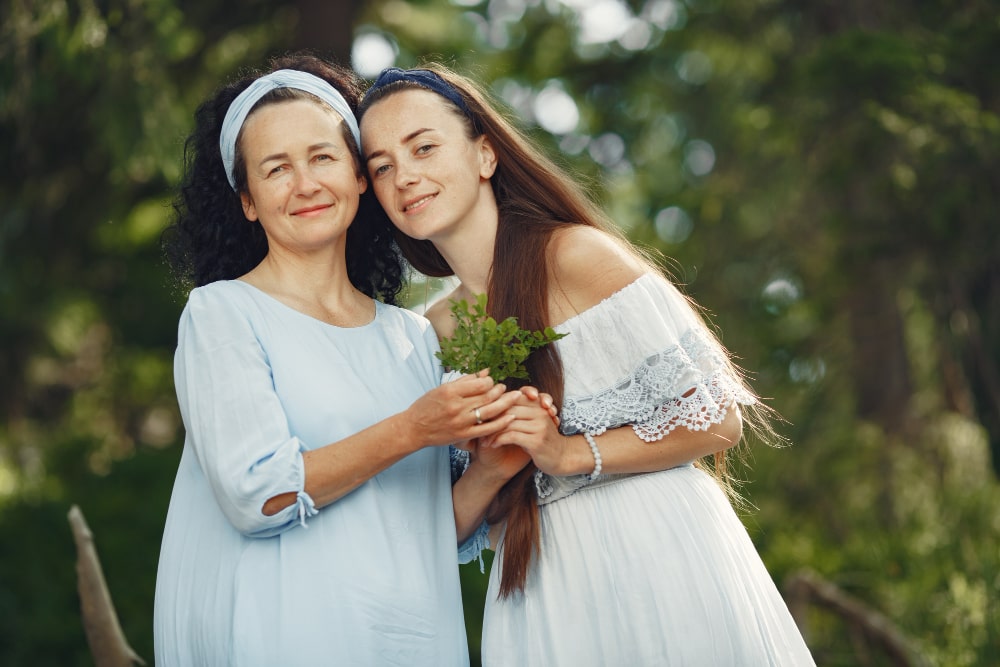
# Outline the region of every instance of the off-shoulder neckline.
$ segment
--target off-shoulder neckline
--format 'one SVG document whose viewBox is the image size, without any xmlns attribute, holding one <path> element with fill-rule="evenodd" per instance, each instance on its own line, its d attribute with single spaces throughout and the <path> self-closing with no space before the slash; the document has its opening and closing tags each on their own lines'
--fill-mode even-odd
<svg viewBox="0 0 1000 667">
<path fill-rule="evenodd" d="M 649 271 L 638 276 L 631 282 L 596 303 L 568 318 L 562 322 L 551 327 L 558 331 L 563 330 L 576 321 L 588 317 L 594 312 L 601 309 L 610 302 L 619 300 L 627 292 L 638 285 L 642 281 L 648 278 L 654 280 L 657 278 L 657 274 Z"/>
</svg>

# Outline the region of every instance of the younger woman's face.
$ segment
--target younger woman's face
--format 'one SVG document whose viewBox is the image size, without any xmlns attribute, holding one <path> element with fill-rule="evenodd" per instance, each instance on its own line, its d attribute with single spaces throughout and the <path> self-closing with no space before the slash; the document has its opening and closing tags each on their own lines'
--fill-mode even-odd
<svg viewBox="0 0 1000 667">
<path fill-rule="evenodd" d="M 496 159 L 491 143 L 483 136 L 469 140 L 464 121 L 443 97 L 424 89 L 407 89 L 389 95 L 371 106 L 363 117 L 361 125 L 362 142 L 367 169 L 377 198 L 395 225 L 406 234 L 417 239 L 444 240 L 470 221 L 483 216 L 495 215 L 495 204 L 489 180 L 495 171 Z"/>
</svg>

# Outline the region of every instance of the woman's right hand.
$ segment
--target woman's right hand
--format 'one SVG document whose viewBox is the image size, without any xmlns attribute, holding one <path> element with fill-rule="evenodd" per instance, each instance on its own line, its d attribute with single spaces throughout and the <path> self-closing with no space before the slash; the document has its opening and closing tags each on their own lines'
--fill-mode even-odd
<svg viewBox="0 0 1000 667">
<path fill-rule="evenodd" d="M 521 396 L 521 391 L 506 391 L 505 385 L 494 383 L 486 369 L 476 374 L 463 376 L 429 391 L 413 403 L 403 414 L 415 442 L 423 446 L 444 445 L 491 435 L 502 430 L 517 417 L 506 412 L 517 403 Z"/>
<path fill-rule="evenodd" d="M 579 465 L 580 453 L 570 445 L 571 438 L 562 435 L 558 429 L 558 417 L 553 417 L 551 407 L 547 407 L 547 402 L 533 397 L 529 394 L 522 392 L 522 397 L 508 413 L 517 417 L 505 429 L 495 435 L 484 439 L 480 444 L 480 448 L 498 448 L 519 447 L 528 453 L 536 466 L 544 473 L 560 476 L 577 473 L 573 467 Z M 583 450 L 590 457 L 590 449 L 584 442 Z"/>
<path fill-rule="evenodd" d="M 481 475 L 495 481 L 501 485 L 513 477 L 531 461 L 531 457 L 524 449 L 515 445 L 492 447 L 485 444 L 486 440 L 494 436 L 490 436 L 482 440 L 470 441 L 468 450 L 471 456 L 469 471 L 479 469 Z"/>
</svg>

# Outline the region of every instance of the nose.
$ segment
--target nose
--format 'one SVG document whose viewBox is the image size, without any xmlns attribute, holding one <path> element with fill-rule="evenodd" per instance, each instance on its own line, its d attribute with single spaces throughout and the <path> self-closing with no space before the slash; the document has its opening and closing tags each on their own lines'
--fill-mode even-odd
<svg viewBox="0 0 1000 667">
<path fill-rule="evenodd" d="M 411 160 L 399 160 L 394 171 L 394 178 L 395 184 L 398 189 L 404 189 L 411 186 L 419 180 L 419 176 Z"/>
<path fill-rule="evenodd" d="M 314 193 L 320 189 L 320 185 L 318 180 L 309 167 L 303 167 L 295 170 L 294 188 L 297 193 L 306 195 Z"/>
</svg>

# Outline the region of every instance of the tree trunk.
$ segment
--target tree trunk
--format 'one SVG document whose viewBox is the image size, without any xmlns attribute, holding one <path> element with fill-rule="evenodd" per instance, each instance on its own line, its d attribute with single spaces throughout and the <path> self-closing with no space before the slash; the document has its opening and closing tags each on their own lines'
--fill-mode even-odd
<svg viewBox="0 0 1000 667">
<path fill-rule="evenodd" d="M 308 50 L 346 66 L 350 66 L 354 23 L 362 7 L 361 0 L 297 0 L 296 5 L 299 17 L 295 39 L 294 48 Z"/>
<path fill-rule="evenodd" d="M 930 667 L 930 662 L 913 646 L 908 638 L 886 617 L 812 571 L 799 571 L 791 575 L 785 580 L 784 593 L 789 608 L 804 637 L 808 640 L 807 605 L 812 604 L 828 609 L 842 618 L 849 624 L 852 634 L 857 633 L 869 643 L 881 649 L 891 660 L 896 667 Z"/>
<path fill-rule="evenodd" d="M 847 298 L 853 343 L 855 392 L 858 399 L 857 412 L 859 417 L 877 422 L 888 432 L 897 434 L 903 431 L 908 413 L 912 390 L 907 351 L 904 338 L 903 324 L 896 299 L 897 286 L 892 263 L 875 261 L 861 280 L 857 280 Z"/>
<path fill-rule="evenodd" d="M 136 664 L 145 665 L 144 661 L 135 653 L 126 640 L 110 596 L 94 544 L 93 536 L 79 507 L 74 504 L 67 515 L 77 548 L 77 562 L 78 588 L 81 604 L 81 612 L 85 632 L 96 667 L 132 667 Z"/>
</svg>

